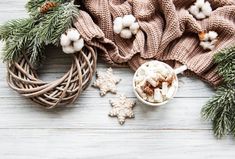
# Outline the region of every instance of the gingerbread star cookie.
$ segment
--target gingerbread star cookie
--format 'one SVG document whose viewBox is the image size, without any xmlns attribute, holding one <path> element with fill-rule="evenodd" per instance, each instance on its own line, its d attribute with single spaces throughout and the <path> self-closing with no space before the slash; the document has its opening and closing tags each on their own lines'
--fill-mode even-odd
<svg viewBox="0 0 235 159">
<path fill-rule="evenodd" d="M 117 92 L 116 84 L 120 82 L 120 78 L 116 77 L 113 75 L 113 71 L 112 68 L 110 68 L 105 72 L 97 72 L 96 76 L 97 78 L 95 82 L 94 81 L 93 86 L 100 89 L 100 95 L 103 96 L 108 92 L 110 92 L 114 94 L 118 93 Z"/>
<path fill-rule="evenodd" d="M 125 123 L 125 119 L 128 118 L 134 118 L 134 116 L 133 107 L 135 106 L 136 102 L 129 99 L 127 99 L 127 97 L 123 95 L 120 95 L 119 99 L 117 100 L 112 100 L 110 101 L 112 108 L 112 109 L 109 114 L 109 116 L 113 117 L 117 117 L 120 124 L 123 125 Z"/>
</svg>

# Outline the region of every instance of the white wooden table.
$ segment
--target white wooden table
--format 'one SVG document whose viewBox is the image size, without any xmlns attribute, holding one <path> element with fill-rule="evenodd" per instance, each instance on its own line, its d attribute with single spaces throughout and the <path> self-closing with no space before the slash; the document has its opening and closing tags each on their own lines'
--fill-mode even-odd
<svg viewBox="0 0 235 159">
<path fill-rule="evenodd" d="M 213 94 L 213 90 L 201 81 L 184 77 L 180 77 L 180 87 L 176 98 L 166 105 L 158 108 L 148 107 L 138 102 L 134 110 L 136 118 L 128 120 L 124 126 L 119 125 L 116 118 L 111 118 L 107 115 L 111 107 L 108 101 L 117 96 L 110 94 L 101 98 L 97 89 L 90 87 L 82 94 L 79 100 L 74 104 L 62 109 L 51 110 L 51 111 L 43 109 L 32 102 L 20 96 L 8 87 L 6 81 L 6 69 L 5 64 L 1 63 L 0 68 L 1 72 L 0 77 L 0 159 L 6 159 L 10 158 L 15 159 L 44 159 L 53 158 L 57 159 L 78 158 L 161 158 L 161 159 L 168 158 L 211 158 L 226 159 L 235 157 L 235 141 L 230 136 L 221 140 L 214 138 L 210 123 L 202 120 L 200 116 L 200 111 L 202 106 Z M 10 0 L 6 1 L 0 1 L 0 24 L 10 19 L 26 16 L 24 8 L 25 0 Z M 45 80 L 51 80 L 60 77 L 67 68 L 69 62 L 65 62 L 63 55 L 64 54 L 60 53 L 45 64 L 44 69 L 40 71 L 41 77 Z M 118 91 L 125 94 L 130 98 L 135 99 L 132 89 L 131 84 L 133 72 L 126 68 L 114 68 L 114 73 L 123 79 L 118 86 Z M 99 63 L 98 70 L 102 71 L 107 68 L 104 64 Z"/>
</svg>

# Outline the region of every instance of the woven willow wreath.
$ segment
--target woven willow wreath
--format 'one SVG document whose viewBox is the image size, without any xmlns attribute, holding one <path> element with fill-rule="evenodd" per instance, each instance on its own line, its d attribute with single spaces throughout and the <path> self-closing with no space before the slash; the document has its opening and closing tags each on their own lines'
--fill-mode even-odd
<svg viewBox="0 0 235 159">
<path fill-rule="evenodd" d="M 29 61 L 29 59 L 27 56 L 23 56 L 18 62 L 13 62 L 8 64 L 8 83 L 10 87 L 25 97 L 29 98 L 33 101 L 47 108 L 53 108 L 60 105 L 64 105 L 72 103 L 77 99 L 80 94 L 89 84 L 94 73 L 96 69 L 96 61 L 97 57 L 96 53 L 92 47 L 85 45 L 82 51 L 72 54 L 73 60 L 69 70 L 63 77 L 54 81 L 48 83 L 43 81 L 38 78 L 36 70 L 34 70 Z"/>
<path fill-rule="evenodd" d="M 0 40 L 4 41 L 3 53 L 4 61 L 7 61 L 8 65 L 7 69 L 8 71 L 8 76 L 7 81 L 10 87 L 25 97 L 29 98 L 33 101 L 49 109 L 57 106 L 66 105 L 74 102 L 80 94 L 89 84 L 96 69 L 96 65 L 97 55 L 94 49 L 86 43 L 83 37 L 73 24 L 79 16 L 79 6 L 75 5 L 73 0 L 29 0 L 26 6 L 27 11 L 30 15 L 26 18 L 12 20 L 0 26 Z M 45 48 L 49 45 L 58 46 L 62 48 L 63 52 L 72 56 L 73 59 L 69 70 L 60 78 L 51 82 L 47 82 L 40 80 L 34 67 L 38 64 L 44 55 Z"/>
</svg>

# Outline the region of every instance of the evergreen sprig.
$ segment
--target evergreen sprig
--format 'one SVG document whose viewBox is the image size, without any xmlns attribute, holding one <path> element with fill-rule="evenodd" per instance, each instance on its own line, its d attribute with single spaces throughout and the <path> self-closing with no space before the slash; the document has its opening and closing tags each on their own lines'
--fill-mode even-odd
<svg viewBox="0 0 235 159">
<path fill-rule="evenodd" d="M 22 19 L 12 20 L 1 26 L 0 27 L 0 40 L 5 41 L 5 45 L 3 49 L 4 61 L 13 61 L 18 59 L 22 54 L 26 54 L 30 55 L 30 61 L 34 66 L 43 56 L 43 51 L 45 46 L 50 44 L 57 45 L 59 44 L 60 37 L 67 29 L 71 28 L 74 17 L 78 16 L 78 6 L 74 5 L 73 2 L 68 2 L 64 0 L 57 0 L 55 1 L 61 4 L 47 12 L 48 13 L 42 14 L 36 9 L 43 4 L 47 0 L 30 0 L 27 5 L 27 9 L 31 16 L 28 18 Z"/>
<path fill-rule="evenodd" d="M 48 0 L 32 0 L 28 1 L 28 2 L 25 7 L 26 7 L 27 10 L 30 15 L 30 16 L 35 17 L 42 16 L 42 15 L 39 10 L 39 8 Z M 58 7 L 60 4 L 64 4 L 69 2 L 72 0 L 52 0 L 49 2 L 54 2 L 58 4 Z"/>
<path fill-rule="evenodd" d="M 21 54 L 25 53 L 27 52 L 25 52 L 30 45 L 29 45 L 32 38 L 30 35 L 30 31 L 35 25 L 35 23 L 33 19 L 29 18 L 24 18 L 26 19 L 22 19 L 12 20 L 0 27 L 0 39 L 4 41 L 5 41 L 5 45 L 3 48 L 3 52 L 4 60 L 8 60 L 17 59 Z"/>
<path fill-rule="evenodd" d="M 228 48 L 222 51 L 215 55 L 215 62 L 219 64 L 218 70 L 221 76 L 223 76 L 224 81 L 228 83 L 235 83 L 235 52 L 235 45 L 234 47 Z"/>
<path fill-rule="evenodd" d="M 223 83 L 217 90 L 215 94 L 202 109 L 202 116 L 206 119 L 212 120 L 214 133 L 216 137 L 220 138 L 227 134 L 232 133 L 235 137 L 235 45 L 234 47 L 228 48 L 221 51 L 217 53 L 214 57 L 215 61 L 218 65 L 218 70 L 219 74 L 223 77 Z"/>
</svg>

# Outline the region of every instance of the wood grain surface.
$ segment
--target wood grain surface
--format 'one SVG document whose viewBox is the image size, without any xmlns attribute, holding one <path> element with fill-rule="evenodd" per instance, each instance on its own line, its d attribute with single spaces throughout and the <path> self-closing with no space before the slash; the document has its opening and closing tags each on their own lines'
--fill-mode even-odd
<svg viewBox="0 0 235 159">
<path fill-rule="evenodd" d="M 206 84 L 196 79 L 184 77 L 180 76 L 180 87 L 176 97 L 167 105 L 155 108 L 146 106 L 137 101 L 137 104 L 134 110 L 136 118 L 127 120 L 124 126 L 119 125 L 116 118 L 111 118 L 107 115 L 111 107 L 108 100 L 118 97 L 110 93 L 104 97 L 100 97 L 97 89 L 90 87 L 84 92 L 76 103 L 67 107 L 53 110 L 46 110 L 35 104 L 29 100 L 22 97 L 8 87 L 6 80 L 6 66 L 1 61 L 0 69 L 0 159 L 56 159 L 99 158 L 105 159 L 108 158 L 142 158 L 157 158 L 164 159 L 168 158 L 195 159 L 202 159 L 206 158 L 213 159 L 231 159 L 235 157 L 235 140 L 227 136 L 221 140 L 217 140 L 213 135 L 210 122 L 203 121 L 200 116 L 200 109 L 213 94 L 213 89 Z M 51 47 L 46 54 L 48 59 L 40 69 L 39 72 L 41 79 L 48 81 L 53 80 L 61 76 L 68 68 L 70 61 L 69 57 L 64 55 L 60 50 Z M 8 20 L 27 16 L 24 7 L 27 0 L 10 0 L 6 1 L 0 1 L 0 25 Z M 137 100 L 134 95 L 131 84 L 133 73 L 129 68 L 114 68 L 114 74 L 121 77 L 122 81 L 118 85 L 118 92 L 126 94 L 130 98 Z M 98 62 L 98 71 L 105 71 L 108 67 L 101 61 Z"/>
</svg>

